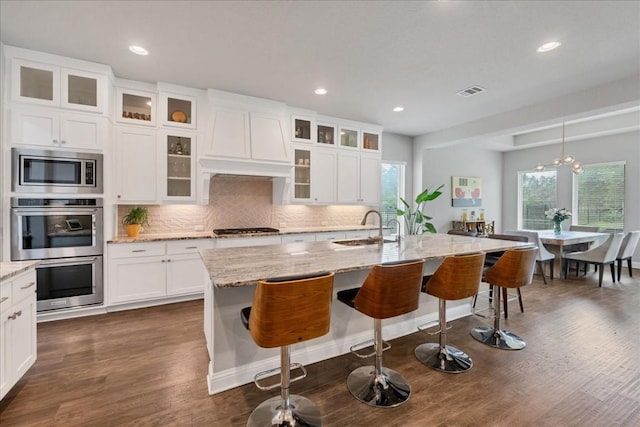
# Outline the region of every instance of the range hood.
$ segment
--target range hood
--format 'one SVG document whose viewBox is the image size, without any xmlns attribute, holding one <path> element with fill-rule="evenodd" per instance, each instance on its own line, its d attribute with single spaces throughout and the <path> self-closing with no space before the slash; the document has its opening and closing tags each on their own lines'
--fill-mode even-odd
<svg viewBox="0 0 640 427">
<path fill-rule="evenodd" d="M 290 203 L 290 190 L 291 175 L 293 166 L 290 164 L 260 162 L 248 160 L 241 160 L 219 159 L 201 158 L 199 161 L 199 174 L 202 180 L 201 194 L 201 201 L 206 204 L 209 198 L 209 186 L 211 178 L 215 176 L 220 177 L 227 177 L 231 178 L 236 177 L 244 179 L 249 179 L 272 180 L 273 196 L 273 203 L 278 205 Z"/>
<path fill-rule="evenodd" d="M 240 160 L 230 159 L 224 159 L 202 158 L 199 160 L 200 166 L 200 171 L 206 173 L 213 175 L 221 174 L 230 175 L 259 176 L 267 177 L 290 178 L 293 166 L 289 163 L 262 162 L 253 160 L 239 159 Z"/>
</svg>

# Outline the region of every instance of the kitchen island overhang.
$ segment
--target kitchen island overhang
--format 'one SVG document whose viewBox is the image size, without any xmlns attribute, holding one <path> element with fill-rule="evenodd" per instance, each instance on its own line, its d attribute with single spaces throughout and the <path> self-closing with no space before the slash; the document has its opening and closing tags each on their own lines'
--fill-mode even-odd
<svg viewBox="0 0 640 427">
<path fill-rule="evenodd" d="M 373 266 L 381 263 L 417 259 L 425 259 L 424 275 L 432 274 L 445 256 L 484 252 L 504 251 L 511 248 L 530 245 L 527 243 L 441 234 L 427 234 L 415 236 L 403 236 L 402 242 L 356 246 L 345 246 L 331 242 L 308 242 L 254 247 L 207 249 L 200 250 L 201 257 L 209 273 L 210 283 L 205 287 L 204 328 L 209 358 L 207 381 L 209 393 L 213 394 L 252 382 L 255 373 L 280 366 L 279 349 L 265 349 L 258 347 L 240 321 L 240 310 L 252 304 L 254 288 L 258 280 L 331 271 L 335 272 L 334 295 L 341 290 L 360 286 Z M 331 330 L 326 336 L 292 346 L 292 361 L 309 364 L 347 353 L 352 345 L 370 340 L 373 336 L 371 319 L 341 303 L 332 303 Z M 438 323 L 438 300 L 422 293 L 418 310 L 408 314 L 383 321 L 383 337 L 388 340 L 416 332 L 418 325 Z M 451 320 L 472 314 L 467 299 L 447 305 L 447 318 Z"/>
</svg>

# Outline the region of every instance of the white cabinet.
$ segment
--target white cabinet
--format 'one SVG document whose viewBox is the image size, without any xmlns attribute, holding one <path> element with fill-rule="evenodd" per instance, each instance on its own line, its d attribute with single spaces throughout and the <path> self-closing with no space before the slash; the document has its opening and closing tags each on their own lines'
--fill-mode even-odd
<svg viewBox="0 0 640 427">
<path fill-rule="evenodd" d="M 159 134 L 159 147 L 160 151 L 159 158 L 161 160 L 159 180 L 161 184 L 162 194 L 161 198 L 166 201 L 188 202 L 195 200 L 196 175 L 196 161 L 195 163 L 197 142 L 196 135 L 177 131 L 161 131 Z"/>
<path fill-rule="evenodd" d="M 371 204 L 378 205 L 380 202 L 380 154 L 361 153 L 353 151 L 340 151 L 338 155 L 337 180 L 338 178 L 338 194 L 337 199 L 339 203 L 360 204 Z"/>
<path fill-rule="evenodd" d="M 275 235 L 271 236 L 266 236 L 244 237 L 237 237 L 221 238 L 217 239 L 217 248 L 247 247 L 252 246 L 261 246 L 275 244 L 281 244 L 282 241 L 280 235 Z"/>
<path fill-rule="evenodd" d="M 0 312 L 1 316 L 0 329 L 0 400 L 10 390 L 35 362 L 37 355 L 36 330 L 36 275 L 35 270 L 30 270 L 0 284 Z"/>
<path fill-rule="evenodd" d="M 118 203 L 156 203 L 158 195 L 157 187 L 158 179 L 158 165 L 157 132 L 153 129 L 130 127 L 118 127 L 116 131 L 115 146 L 115 156 L 114 169 L 112 175 L 115 181 L 115 196 Z"/>
<path fill-rule="evenodd" d="M 311 190 L 314 203 L 335 203 L 337 199 L 337 190 L 340 186 L 337 180 L 337 158 L 338 154 L 336 150 L 332 148 L 314 147 L 312 151 L 311 174 L 312 187 Z"/>
<path fill-rule="evenodd" d="M 126 88 L 117 88 L 116 93 L 116 121 L 123 123 L 148 126 L 156 126 L 156 94 L 152 92 Z"/>
<path fill-rule="evenodd" d="M 287 137 L 285 121 L 280 115 L 255 112 L 250 112 L 251 158 L 254 160 L 260 160 L 278 162 L 290 162 L 290 144 Z"/>
<path fill-rule="evenodd" d="M 105 118 L 91 115 L 69 113 L 54 109 L 36 108 L 19 108 L 10 110 L 11 122 L 11 144 L 32 145 L 54 147 L 100 150 L 104 149 L 106 137 L 107 122 Z"/>
<path fill-rule="evenodd" d="M 164 242 L 149 242 L 125 244 L 112 244 L 108 246 L 109 267 L 108 284 L 109 305 L 115 305 L 129 303 L 154 301 L 161 303 L 164 298 L 202 293 L 208 278 L 208 274 L 197 250 L 205 248 L 213 248 L 215 244 L 213 239 L 195 239 Z"/>
<path fill-rule="evenodd" d="M 159 95 L 159 115 L 161 125 L 178 128 L 193 129 L 197 129 L 197 100 L 195 97 L 179 94 L 161 92 Z"/>
<path fill-rule="evenodd" d="M 11 86 L 12 100 L 45 106 L 58 107 L 97 113 L 104 113 L 106 109 L 108 85 L 107 75 L 92 72 L 61 67 L 52 65 L 13 58 L 11 64 Z"/>
<path fill-rule="evenodd" d="M 345 240 L 346 233 L 344 232 L 340 232 L 337 231 L 333 232 L 326 232 L 316 233 L 315 238 L 316 236 L 316 241 L 328 241 L 341 240 Z"/>
<path fill-rule="evenodd" d="M 281 240 L 283 244 L 291 243 L 295 243 L 310 242 L 316 241 L 315 233 L 298 233 L 294 234 L 286 234 L 281 236 Z"/>
</svg>

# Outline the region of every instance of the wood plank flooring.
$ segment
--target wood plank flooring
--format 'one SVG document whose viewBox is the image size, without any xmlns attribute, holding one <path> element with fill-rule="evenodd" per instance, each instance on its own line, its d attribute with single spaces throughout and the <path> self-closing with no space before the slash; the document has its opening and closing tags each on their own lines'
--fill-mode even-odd
<svg viewBox="0 0 640 427">
<path fill-rule="evenodd" d="M 520 351 L 496 350 L 473 340 L 468 330 L 491 321 L 474 316 L 456 320 L 448 332 L 449 342 L 468 352 L 475 364 L 470 372 L 452 375 L 436 372 L 420 364 L 412 353 L 419 343 L 438 339 L 418 332 L 391 342 L 392 348 L 384 354 L 384 364 L 402 373 L 411 382 L 413 393 L 407 405 L 391 409 L 374 409 L 351 398 L 344 381 L 352 369 L 368 363 L 349 354 L 308 366 L 309 377 L 292 385 L 292 392 L 310 398 L 320 406 L 325 426 L 639 426 L 640 422 L 640 270 L 635 270 L 635 280 L 624 274 L 621 283 L 612 284 L 609 276 L 598 289 L 597 274 L 552 281 L 545 286 L 537 275 L 533 284 L 522 289 L 526 313 L 520 313 L 516 303 L 511 302 L 509 317 L 502 326 L 526 339 L 527 347 Z M 252 383 L 211 397 L 206 390 L 207 353 L 202 330 L 202 300 L 131 311 L 38 324 L 38 361 L 0 403 L 0 426 L 243 426 L 253 408 L 276 392 L 260 392 Z"/>
</svg>

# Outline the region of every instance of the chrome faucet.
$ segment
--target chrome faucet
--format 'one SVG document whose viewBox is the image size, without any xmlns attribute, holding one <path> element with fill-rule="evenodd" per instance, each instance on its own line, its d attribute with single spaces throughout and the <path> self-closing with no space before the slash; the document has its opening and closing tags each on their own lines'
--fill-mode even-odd
<svg viewBox="0 0 640 427">
<path fill-rule="evenodd" d="M 369 214 L 371 213 L 375 213 L 378 215 L 379 219 L 379 229 L 378 244 L 382 245 L 384 241 L 383 235 L 382 222 L 382 217 L 379 211 L 375 210 L 370 210 L 365 213 L 363 220 L 361 221 L 361 225 L 365 225 Z"/>
</svg>

